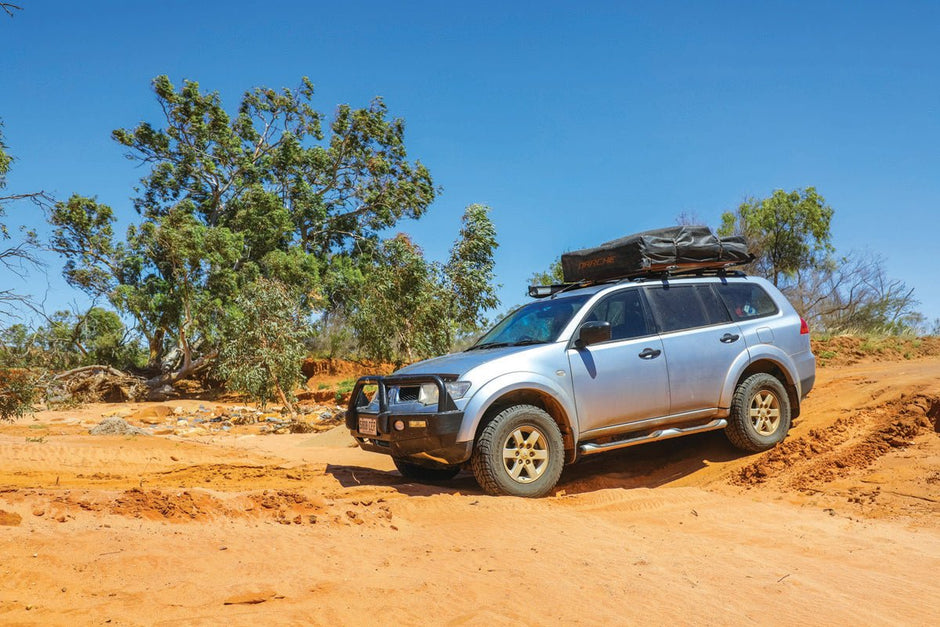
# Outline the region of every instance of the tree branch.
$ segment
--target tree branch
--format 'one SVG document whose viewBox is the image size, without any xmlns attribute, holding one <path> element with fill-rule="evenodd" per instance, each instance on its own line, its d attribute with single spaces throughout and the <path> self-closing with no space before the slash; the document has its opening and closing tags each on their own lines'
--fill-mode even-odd
<svg viewBox="0 0 940 627">
<path fill-rule="evenodd" d="M 0 8 L 12 18 L 14 15 L 14 11 L 18 11 L 22 10 L 22 7 L 11 3 L 0 2 Z"/>
</svg>

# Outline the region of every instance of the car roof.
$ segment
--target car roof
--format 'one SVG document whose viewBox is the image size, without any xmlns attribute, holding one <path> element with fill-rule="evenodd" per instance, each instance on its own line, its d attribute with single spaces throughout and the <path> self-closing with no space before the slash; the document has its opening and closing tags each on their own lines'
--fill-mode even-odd
<svg viewBox="0 0 940 627">
<path fill-rule="evenodd" d="M 582 287 L 566 289 L 546 298 L 546 300 L 554 300 L 581 295 L 592 295 L 608 290 L 612 291 L 616 288 L 630 286 L 654 285 L 666 282 L 673 284 L 678 283 L 730 281 L 735 282 L 752 282 L 759 277 L 740 274 L 740 275 L 718 276 L 714 275 L 698 276 L 679 276 L 630 278 L 587 285 Z"/>
</svg>

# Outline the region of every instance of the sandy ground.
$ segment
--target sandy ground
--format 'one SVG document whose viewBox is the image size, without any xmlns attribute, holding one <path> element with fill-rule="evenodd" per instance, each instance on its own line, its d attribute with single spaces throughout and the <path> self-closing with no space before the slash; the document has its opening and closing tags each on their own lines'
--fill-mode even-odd
<svg viewBox="0 0 940 627">
<path fill-rule="evenodd" d="M 940 615 L 940 356 L 826 366 L 788 439 L 775 450 L 759 455 L 738 454 L 717 432 L 597 456 L 566 470 L 554 496 L 538 500 L 485 497 L 467 473 L 441 486 L 405 482 L 386 457 L 354 449 L 343 427 L 318 434 L 259 435 L 247 430 L 190 436 L 89 436 L 86 428 L 121 406 L 91 405 L 74 410 L 39 413 L 0 430 L 0 624 L 227 624 L 432 624 L 457 625 L 646 624 L 938 624 Z"/>
</svg>

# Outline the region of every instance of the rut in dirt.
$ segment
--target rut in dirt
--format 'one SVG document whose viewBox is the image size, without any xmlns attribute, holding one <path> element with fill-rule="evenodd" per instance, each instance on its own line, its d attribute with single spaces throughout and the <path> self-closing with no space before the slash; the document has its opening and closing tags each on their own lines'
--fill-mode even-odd
<svg viewBox="0 0 940 627">
<path fill-rule="evenodd" d="M 809 430 L 807 434 L 787 440 L 732 475 L 730 482 L 735 485 L 746 486 L 758 485 L 773 480 L 790 489 L 805 490 L 816 484 L 828 482 L 866 468 L 878 459 L 892 451 L 910 446 L 915 438 L 927 434 L 940 435 L 940 396 L 914 395 L 881 406 L 859 410 L 841 417 L 828 427 Z"/>
</svg>

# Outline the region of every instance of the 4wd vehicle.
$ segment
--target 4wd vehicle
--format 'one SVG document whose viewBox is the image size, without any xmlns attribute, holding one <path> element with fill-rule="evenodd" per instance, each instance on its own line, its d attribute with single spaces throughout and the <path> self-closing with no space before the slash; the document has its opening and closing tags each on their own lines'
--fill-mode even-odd
<svg viewBox="0 0 940 627">
<path fill-rule="evenodd" d="M 544 496 L 556 485 L 564 465 L 575 462 L 580 456 L 722 428 L 733 445 L 746 451 L 763 451 L 783 440 L 815 380 L 815 365 L 806 324 L 782 294 L 769 282 L 699 260 L 686 275 L 681 264 L 658 275 L 645 270 L 635 277 L 530 289 L 531 294 L 545 296 L 512 312 L 466 351 L 413 364 L 389 376 L 362 377 L 355 386 L 345 422 L 362 449 L 391 455 L 402 475 L 420 481 L 448 480 L 468 465 L 486 493 L 533 497 Z"/>
</svg>

